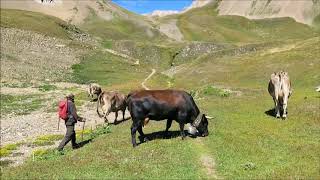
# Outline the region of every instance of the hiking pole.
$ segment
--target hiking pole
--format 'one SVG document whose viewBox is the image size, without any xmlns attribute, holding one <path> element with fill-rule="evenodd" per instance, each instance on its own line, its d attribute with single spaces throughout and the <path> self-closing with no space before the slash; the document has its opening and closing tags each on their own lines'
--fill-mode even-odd
<svg viewBox="0 0 320 180">
<path fill-rule="evenodd" d="M 57 129 L 59 130 L 60 118 L 59 116 L 58 118 L 58 128 Z"/>
<path fill-rule="evenodd" d="M 82 142 L 83 140 L 83 135 L 85 124 L 86 121 L 84 119 L 83 123 L 82 132 L 81 138 L 82 136 Z"/>
</svg>

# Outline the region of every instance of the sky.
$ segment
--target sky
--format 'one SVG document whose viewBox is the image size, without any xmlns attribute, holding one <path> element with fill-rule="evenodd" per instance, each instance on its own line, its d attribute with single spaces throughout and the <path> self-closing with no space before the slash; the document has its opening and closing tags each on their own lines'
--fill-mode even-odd
<svg viewBox="0 0 320 180">
<path fill-rule="evenodd" d="M 184 9 L 186 7 L 190 6 L 192 2 L 192 0 L 113 0 L 111 1 L 122 7 L 129 10 L 130 11 L 140 14 L 145 14 L 153 12 L 155 10 L 175 10 L 179 11 Z"/>
</svg>

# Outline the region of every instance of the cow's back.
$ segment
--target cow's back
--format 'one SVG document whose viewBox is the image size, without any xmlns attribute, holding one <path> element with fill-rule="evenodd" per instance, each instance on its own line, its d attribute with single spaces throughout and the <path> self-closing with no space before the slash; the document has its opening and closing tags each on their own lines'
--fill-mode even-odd
<svg viewBox="0 0 320 180">
<path fill-rule="evenodd" d="M 270 77 L 270 78 L 268 86 L 268 90 L 269 94 L 273 97 L 275 97 L 276 93 L 278 93 L 280 86 L 280 78 L 278 73 L 272 73 Z"/>
<path fill-rule="evenodd" d="M 287 72 L 282 72 L 280 73 L 281 83 L 281 90 L 284 95 L 288 96 L 290 95 L 292 90 L 291 89 L 291 83 L 290 78 Z"/>
<path fill-rule="evenodd" d="M 192 116 L 196 116 L 199 111 L 192 98 L 189 94 L 184 91 L 176 90 L 139 90 L 141 91 L 136 91 L 129 94 L 127 102 L 128 102 L 128 108 L 132 115 L 134 116 L 139 114 L 143 114 L 155 120 L 159 119 L 175 118 L 176 114 L 182 112 Z"/>
</svg>

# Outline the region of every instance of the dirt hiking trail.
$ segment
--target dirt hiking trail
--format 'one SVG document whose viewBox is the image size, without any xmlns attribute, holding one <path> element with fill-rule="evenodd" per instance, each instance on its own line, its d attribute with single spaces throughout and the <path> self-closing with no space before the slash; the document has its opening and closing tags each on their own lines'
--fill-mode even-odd
<svg viewBox="0 0 320 180">
<path fill-rule="evenodd" d="M 156 72 L 155 68 L 154 70 L 153 68 L 152 71 L 144 80 L 141 84 L 142 87 L 146 90 L 150 90 L 145 84 L 149 78 L 150 79 Z"/>
</svg>

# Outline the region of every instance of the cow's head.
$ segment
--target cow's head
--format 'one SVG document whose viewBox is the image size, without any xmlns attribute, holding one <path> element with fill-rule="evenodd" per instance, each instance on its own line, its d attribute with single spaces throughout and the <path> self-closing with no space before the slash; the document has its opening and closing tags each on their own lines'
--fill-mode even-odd
<svg viewBox="0 0 320 180">
<path fill-rule="evenodd" d="M 199 114 L 197 118 L 196 118 L 192 124 L 192 126 L 196 128 L 198 133 L 198 135 L 203 137 L 208 136 L 209 132 L 208 134 L 208 122 L 207 118 L 205 114 Z"/>
</svg>

